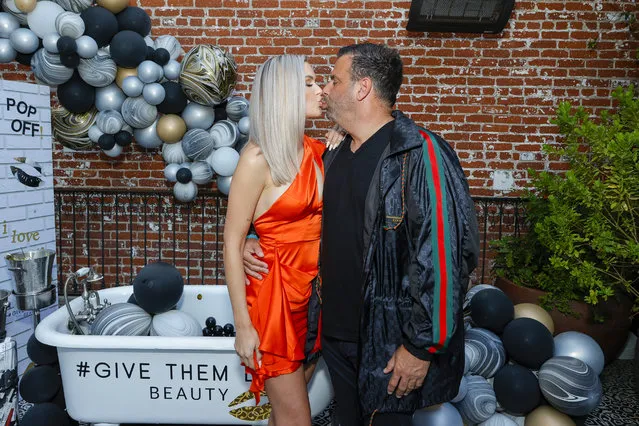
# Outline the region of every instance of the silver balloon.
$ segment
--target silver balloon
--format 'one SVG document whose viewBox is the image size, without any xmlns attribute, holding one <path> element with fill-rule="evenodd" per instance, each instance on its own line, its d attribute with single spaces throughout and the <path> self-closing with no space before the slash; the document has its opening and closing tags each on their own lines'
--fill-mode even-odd
<svg viewBox="0 0 639 426">
<path fill-rule="evenodd" d="M 554 337 L 554 356 L 564 356 L 576 358 L 582 361 L 592 368 L 597 375 L 600 375 L 604 367 L 604 354 L 599 344 L 591 337 L 583 333 L 572 331 L 568 331 L 559 334 Z"/>
<path fill-rule="evenodd" d="M 185 184 L 178 182 L 176 182 L 173 190 L 175 198 L 179 201 L 184 202 L 190 202 L 194 200 L 197 196 L 198 190 L 197 185 L 193 182 L 189 182 Z"/>
<path fill-rule="evenodd" d="M 163 144 L 162 149 L 162 154 L 163 158 L 166 163 L 181 163 L 187 161 L 188 159 L 182 147 L 182 142 L 167 144 Z"/>
<path fill-rule="evenodd" d="M 152 125 L 145 128 L 139 129 L 134 129 L 134 136 L 137 143 L 142 147 L 147 149 L 151 149 L 159 147 L 164 143 L 157 134 L 157 119 Z"/>
<path fill-rule="evenodd" d="M 140 80 L 144 83 L 150 83 L 157 82 L 161 78 L 163 74 L 163 70 L 161 66 L 154 62 L 149 60 L 145 60 L 138 66 L 137 71 L 137 75 Z"/>
<path fill-rule="evenodd" d="M 170 60 L 163 68 L 164 76 L 167 80 L 177 80 L 179 77 L 181 67 L 180 63 L 174 60 Z"/>
<path fill-rule="evenodd" d="M 96 120 L 96 124 L 100 130 L 104 133 L 109 134 L 115 134 L 122 130 L 124 123 L 122 116 L 118 111 L 114 110 L 109 110 L 105 111 L 102 111 L 97 114 Z"/>
<path fill-rule="evenodd" d="M 195 102 L 189 102 L 181 115 L 187 126 L 187 129 L 209 129 L 213 124 L 215 120 L 215 113 L 214 108 L 202 105 Z"/>
<path fill-rule="evenodd" d="M 43 39 L 42 40 L 43 46 L 46 51 L 53 54 L 58 53 L 57 42 L 60 37 L 59 34 L 55 33 L 50 33 L 46 35 L 45 35 Z"/>
<path fill-rule="evenodd" d="M 249 117 L 243 117 L 239 120 L 238 124 L 238 128 L 240 132 L 244 135 L 248 135 L 249 134 L 250 126 L 250 121 Z"/>
<path fill-rule="evenodd" d="M 215 172 L 217 174 L 221 176 L 231 176 L 234 172 L 239 160 L 239 153 L 232 148 L 228 147 L 223 147 L 214 151 L 206 160 L 211 166 Z"/>
<path fill-rule="evenodd" d="M 25 28 L 19 28 L 13 32 L 10 36 L 11 45 L 17 52 L 25 54 L 30 54 L 34 52 L 38 49 L 39 43 L 39 38 L 34 32 L 29 29 Z"/>
<path fill-rule="evenodd" d="M 0 38 L 9 38 L 12 33 L 20 27 L 20 24 L 17 18 L 9 13 L 5 12 L 0 12 Z"/>
<path fill-rule="evenodd" d="M 137 97 L 133 98 L 127 98 L 122 105 L 121 110 L 122 118 L 123 116 L 125 122 L 134 128 L 145 128 L 153 124 L 156 119 L 158 114 L 156 106 L 151 105 L 146 102 L 143 97 Z"/>
<path fill-rule="evenodd" d="M 103 150 L 104 154 L 108 156 L 113 158 L 117 157 L 122 153 L 123 149 L 123 147 L 117 144 L 116 144 L 109 150 Z"/>
<path fill-rule="evenodd" d="M 171 60 L 175 60 L 179 57 L 182 52 L 181 46 L 178 40 L 174 36 L 168 35 L 162 35 L 155 40 L 155 49 L 164 48 L 169 52 Z"/>
<path fill-rule="evenodd" d="M 98 143 L 99 138 L 104 134 L 95 124 L 89 128 L 88 132 L 88 136 L 91 141 L 95 143 Z"/>
<path fill-rule="evenodd" d="M 34 10 L 27 14 L 27 22 L 30 29 L 38 35 L 38 37 L 43 38 L 47 33 L 56 32 L 56 27 L 55 23 L 57 16 L 66 11 L 59 5 L 51 1 L 41 0 L 37 2 Z"/>
<path fill-rule="evenodd" d="M 95 105 L 98 111 L 114 110 L 119 111 L 126 98 L 126 96 L 118 86 L 114 83 L 113 83 L 105 87 L 97 88 L 95 98 Z"/>
<path fill-rule="evenodd" d="M 93 57 L 97 54 L 98 50 L 98 46 L 96 41 L 91 37 L 83 35 L 76 40 L 77 49 L 77 53 L 80 57 L 85 59 L 89 59 Z"/>
<path fill-rule="evenodd" d="M 413 413 L 411 424 L 414 426 L 463 426 L 464 424 L 461 415 L 454 406 L 449 403 L 446 403 L 418 410 Z"/>
<path fill-rule="evenodd" d="M 60 36 L 68 36 L 74 39 L 76 39 L 83 35 L 85 30 L 85 24 L 83 20 L 79 14 L 72 12 L 67 11 L 58 15 L 55 20 L 55 26 L 57 31 Z"/>
<path fill-rule="evenodd" d="M 148 35 L 144 37 L 144 40 L 147 46 L 151 47 L 155 49 L 155 43 L 151 37 L 151 36 Z"/>
<path fill-rule="evenodd" d="M 16 58 L 17 54 L 16 50 L 11 46 L 11 42 L 7 39 L 0 39 L 0 63 L 10 63 Z"/>
<path fill-rule="evenodd" d="M 125 94 L 130 97 L 137 97 L 141 95 L 144 88 L 144 84 L 138 77 L 134 76 L 128 76 L 123 80 L 122 85 L 122 89 Z"/>
<path fill-rule="evenodd" d="M 165 89 L 161 84 L 157 83 L 153 83 L 149 84 L 146 84 L 143 89 L 143 97 L 145 101 L 151 105 L 158 105 L 164 101 L 165 95 Z"/>
<path fill-rule="evenodd" d="M 218 190 L 222 193 L 226 195 L 228 195 L 230 191 L 232 176 L 217 176 L 217 180 L 216 178 Z"/>
<path fill-rule="evenodd" d="M 172 163 L 166 166 L 164 170 L 164 175 L 166 179 L 170 182 L 177 182 L 177 178 L 176 177 L 177 171 L 181 169 L 182 168 L 180 164 Z"/>
</svg>

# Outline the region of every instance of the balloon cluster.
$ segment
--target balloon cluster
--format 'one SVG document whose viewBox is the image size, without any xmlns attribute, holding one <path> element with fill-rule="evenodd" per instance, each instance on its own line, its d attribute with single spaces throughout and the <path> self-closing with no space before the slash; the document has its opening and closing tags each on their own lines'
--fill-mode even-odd
<svg viewBox="0 0 639 426">
<path fill-rule="evenodd" d="M 483 284 L 473 287 L 467 294 L 464 302 L 465 324 L 465 374 L 461 381 L 458 394 L 446 410 L 421 413 L 422 418 L 445 418 L 447 426 L 462 425 L 462 420 L 470 424 L 514 426 L 524 423 L 528 426 L 557 425 L 575 425 L 570 416 L 585 416 L 598 407 L 602 397 L 602 387 L 599 378 L 604 366 L 604 354 L 599 345 L 589 335 L 571 331 L 553 336 L 554 324 L 550 315 L 538 305 L 527 303 L 514 305 L 505 293 L 493 286 Z M 440 425 L 436 422 L 419 423 L 414 424 Z M 456 414 L 449 408 L 457 408 Z"/>
<path fill-rule="evenodd" d="M 183 50 L 177 39 L 169 35 L 150 38 L 151 19 L 143 9 L 131 6 L 124 0 L 98 0 L 95 7 L 90 0 L 3 0 L 4 12 L 0 12 L 0 64 L 16 60 L 31 67 L 37 81 L 57 88 L 57 95 L 61 108 L 53 110 L 53 129 L 55 138 L 70 149 L 86 149 L 95 144 L 109 157 L 118 157 L 134 140 L 144 149 L 162 148 L 162 155 L 166 163 L 165 177 L 174 184 L 174 194 L 179 201 L 190 202 L 197 196 L 198 185 L 209 184 L 216 175 L 218 189 L 226 195 L 239 157 L 238 151 L 248 139 L 248 101 L 241 97 L 231 97 L 237 77 L 237 66 L 232 55 L 219 46 L 203 45 L 195 46 L 178 62 Z"/>
<path fill-rule="evenodd" d="M 209 337 L 235 337 L 235 330 L 233 324 L 228 323 L 223 326 L 217 324 L 215 317 L 208 317 L 205 322 L 205 326 L 202 330 L 202 335 Z"/>
<path fill-rule="evenodd" d="M 23 375 L 19 385 L 19 391 L 23 400 L 33 404 L 22 416 L 19 424 L 27 426 L 64 426 L 79 425 L 76 421 L 70 418 L 67 413 L 56 348 L 39 342 L 33 333 L 27 343 L 27 353 L 33 364 L 29 366 Z"/>
</svg>

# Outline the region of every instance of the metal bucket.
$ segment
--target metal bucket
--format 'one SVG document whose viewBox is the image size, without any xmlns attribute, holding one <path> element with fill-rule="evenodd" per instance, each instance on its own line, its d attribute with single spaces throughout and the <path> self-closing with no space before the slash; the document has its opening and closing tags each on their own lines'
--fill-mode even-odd
<svg viewBox="0 0 639 426">
<path fill-rule="evenodd" d="M 39 249 L 30 251 L 11 253 L 5 256 L 9 269 L 13 274 L 14 293 L 19 294 L 35 295 L 42 292 L 52 285 L 52 269 L 56 251 L 47 249 Z"/>
<path fill-rule="evenodd" d="M 0 290 L 0 343 L 6 336 L 6 319 L 7 311 L 9 304 L 8 297 L 9 299 L 10 292 L 5 290 Z"/>
</svg>

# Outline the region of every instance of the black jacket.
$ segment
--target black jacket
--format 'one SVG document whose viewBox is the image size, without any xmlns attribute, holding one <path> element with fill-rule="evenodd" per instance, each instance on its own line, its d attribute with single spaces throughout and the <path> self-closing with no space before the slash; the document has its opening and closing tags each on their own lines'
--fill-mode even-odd
<svg viewBox="0 0 639 426">
<path fill-rule="evenodd" d="M 364 267 L 365 284 L 362 290 L 362 311 L 360 329 L 360 363 L 358 380 L 362 414 L 369 417 L 374 410 L 381 412 L 411 412 L 420 408 L 448 401 L 456 396 L 464 367 L 464 335 L 462 305 L 470 274 L 478 263 L 479 239 L 475 212 L 465 176 L 455 153 L 445 140 L 422 129 L 399 111 L 395 111 L 393 136 L 381 157 L 367 193 L 364 229 Z M 382 372 L 396 349 L 403 344 L 414 356 L 432 361 L 423 387 L 400 399 L 386 396 L 390 375 Z M 325 154 L 324 161 L 327 172 L 338 148 Z"/>
</svg>

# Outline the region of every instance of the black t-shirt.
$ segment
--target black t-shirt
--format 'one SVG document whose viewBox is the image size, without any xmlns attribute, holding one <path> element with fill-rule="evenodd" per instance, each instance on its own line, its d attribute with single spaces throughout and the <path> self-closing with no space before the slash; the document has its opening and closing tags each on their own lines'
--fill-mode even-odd
<svg viewBox="0 0 639 426">
<path fill-rule="evenodd" d="M 323 224 L 321 265 L 323 304 L 323 334 L 328 337 L 355 342 L 358 338 L 364 260 L 363 237 L 365 202 L 371 180 L 382 153 L 390 140 L 393 127 L 393 120 L 382 127 L 355 152 L 351 152 L 349 139 L 342 143 L 326 174 L 323 201 Z"/>
</svg>

